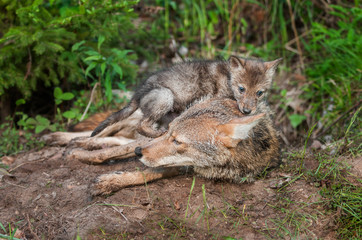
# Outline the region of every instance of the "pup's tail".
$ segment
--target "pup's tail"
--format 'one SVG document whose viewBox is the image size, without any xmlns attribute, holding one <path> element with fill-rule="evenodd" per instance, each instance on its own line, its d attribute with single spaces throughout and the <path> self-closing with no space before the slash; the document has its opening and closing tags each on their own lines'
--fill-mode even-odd
<svg viewBox="0 0 362 240">
<path fill-rule="evenodd" d="M 139 105 L 136 99 L 132 98 L 132 99 L 127 105 L 127 106 L 120 110 L 120 111 L 112 113 L 109 117 L 98 125 L 93 131 L 91 135 L 91 137 L 92 137 L 103 131 L 105 128 L 127 118 L 131 115 L 138 109 Z"/>
</svg>

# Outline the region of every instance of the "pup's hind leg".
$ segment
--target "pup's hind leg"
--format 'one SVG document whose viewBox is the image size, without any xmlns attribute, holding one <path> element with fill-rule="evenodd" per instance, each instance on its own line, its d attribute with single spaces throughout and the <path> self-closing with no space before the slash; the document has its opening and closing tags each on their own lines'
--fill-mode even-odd
<svg viewBox="0 0 362 240">
<path fill-rule="evenodd" d="M 143 135 L 154 138 L 159 136 L 163 134 L 167 129 L 161 129 L 163 128 L 155 129 L 153 124 L 157 122 L 165 115 L 173 110 L 174 100 L 174 96 L 171 90 L 166 88 L 159 88 L 151 91 L 141 99 L 140 107 L 144 115 L 144 117 L 141 121 L 139 125 L 137 130 Z"/>
</svg>

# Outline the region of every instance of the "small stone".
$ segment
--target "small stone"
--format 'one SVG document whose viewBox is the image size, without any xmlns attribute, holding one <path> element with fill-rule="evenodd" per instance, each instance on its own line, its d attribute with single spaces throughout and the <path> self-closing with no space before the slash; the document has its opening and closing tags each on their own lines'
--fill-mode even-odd
<svg viewBox="0 0 362 240">
<path fill-rule="evenodd" d="M 316 140 L 314 140 L 311 146 L 311 148 L 317 150 L 317 149 L 321 149 L 322 147 L 322 145 L 320 141 Z"/>
<path fill-rule="evenodd" d="M 3 156 L 1 159 L 2 163 L 8 166 L 10 166 L 13 162 L 14 164 L 15 158 L 16 157 L 7 156 Z"/>
</svg>

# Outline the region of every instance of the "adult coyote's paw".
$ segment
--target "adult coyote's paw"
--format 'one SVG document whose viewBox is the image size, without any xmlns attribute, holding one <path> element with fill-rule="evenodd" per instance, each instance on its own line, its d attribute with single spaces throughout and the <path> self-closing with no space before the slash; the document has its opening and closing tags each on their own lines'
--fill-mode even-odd
<svg viewBox="0 0 362 240">
<path fill-rule="evenodd" d="M 117 171 L 115 172 L 101 175 L 96 179 L 94 184 L 92 184 L 91 189 L 91 194 L 94 195 L 105 195 L 117 191 L 121 189 L 129 186 L 138 185 L 144 183 L 144 179 L 141 173 L 139 172 L 125 172 Z"/>
</svg>

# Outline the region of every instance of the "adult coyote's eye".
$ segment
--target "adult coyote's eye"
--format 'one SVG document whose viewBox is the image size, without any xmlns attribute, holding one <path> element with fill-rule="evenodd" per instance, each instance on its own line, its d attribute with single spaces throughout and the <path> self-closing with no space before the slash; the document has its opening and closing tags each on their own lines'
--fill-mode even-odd
<svg viewBox="0 0 362 240">
<path fill-rule="evenodd" d="M 263 95 L 263 91 L 259 91 L 261 90 L 257 91 L 256 95 L 257 93 L 257 96 L 259 96 Z"/>
<path fill-rule="evenodd" d="M 239 90 L 242 94 L 245 90 L 245 88 L 241 86 L 240 85 Z"/>
</svg>

